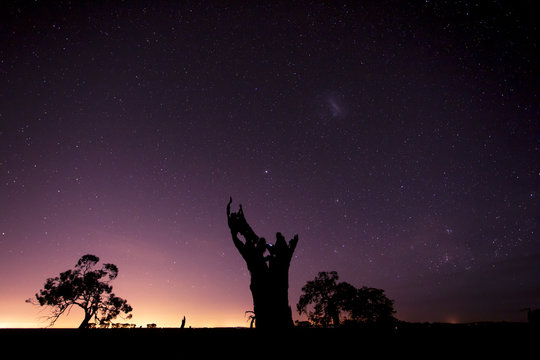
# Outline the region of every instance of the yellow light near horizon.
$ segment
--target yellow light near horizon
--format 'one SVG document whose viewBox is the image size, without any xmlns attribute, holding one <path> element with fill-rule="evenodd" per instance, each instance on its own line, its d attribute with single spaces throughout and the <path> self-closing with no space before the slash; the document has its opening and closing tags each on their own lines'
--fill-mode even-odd
<svg viewBox="0 0 540 360">
<path fill-rule="evenodd" d="M 186 328 L 192 327 L 193 328 L 230 328 L 249 327 L 249 324 L 244 322 L 240 322 L 236 319 L 224 319 L 221 321 L 204 321 L 186 325 Z M 129 320 L 124 321 L 120 319 L 116 319 L 119 321 L 113 321 L 113 323 L 129 323 L 134 324 L 136 328 L 143 327 L 141 328 L 146 328 L 148 324 L 156 324 L 156 328 L 179 328 L 181 324 L 176 321 L 169 321 L 161 319 L 145 321 L 130 322 Z M 0 329 L 13 329 L 36 328 L 48 328 L 48 323 L 32 322 L 18 322 L 14 321 L 10 322 L 0 322 Z M 68 319 L 72 321 L 59 321 L 53 326 L 50 328 L 77 328 L 80 322 L 79 319 Z"/>
<path fill-rule="evenodd" d="M 115 318 L 112 323 L 128 323 L 145 328 L 149 323 L 164 328 L 179 328 L 182 323 L 182 317 L 186 317 L 185 327 L 199 328 L 222 327 L 249 327 L 249 322 L 244 314 L 245 310 L 252 308 L 251 297 L 249 290 L 249 279 L 231 285 L 228 278 L 221 273 L 201 278 L 195 267 L 191 268 L 188 263 L 174 271 L 169 269 L 172 259 L 167 252 L 160 252 L 150 245 L 138 244 L 137 257 L 145 262 L 128 261 L 122 257 L 125 246 L 134 244 L 125 239 L 114 238 L 106 242 L 109 251 L 96 251 L 96 253 L 108 253 L 101 259 L 104 263 L 109 261 L 119 266 L 121 275 L 113 283 L 114 293 L 127 300 L 133 308 L 132 319 Z M 26 279 L 7 277 L 5 286 L 12 291 L 3 293 L 0 299 L 0 328 L 49 328 L 50 324 L 46 319 L 50 309 L 29 304 L 24 301 L 42 288 L 46 277 L 55 275 L 71 267 L 71 262 L 67 261 L 53 267 L 48 265 L 28 273 Z M 63 314 L 51 328 L 78 328 L 84 317 L 83 311 L 75 305 L 69 313 Z"/>
<path fill-rule="evenodd" d="M 0 322 L 0 328 L 6 329 L 15 328 L 40 328 L 39 324 L 31 322 Z"/>
</svg>

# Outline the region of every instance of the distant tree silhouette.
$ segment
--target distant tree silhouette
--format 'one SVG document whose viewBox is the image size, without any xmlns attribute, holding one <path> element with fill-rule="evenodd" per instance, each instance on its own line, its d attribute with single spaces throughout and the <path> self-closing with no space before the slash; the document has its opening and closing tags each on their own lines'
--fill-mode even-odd
<svg viewBox="0 0 540 360">
<path fill-rule="evenodd" d="M 306 313 L 310 321 L 317 325 L 326 327 L 332 323 L 336 326 L 340 324 L 339 317 L 342 294 L 338 292 L 338 275 L 336 271 L 330 272 L 320 272 L 313 281 L 308 281 L 302 289 L 302 294 L 297 305 L 297 309 L 300 314 Z M 308 313 L 307 307 L 312 304 L 314 309 Z"/>
<path fill-rule="evenodd" d="M 362 288 L 356 290 L 356 294 L 350 303 L 345 305 L 345 310 L 349 311 L 352 319 L 357 322 L 372 324 L 384 324 L 392 322 L 395 320 L 393 316 L 395 312 L 393 305 L 393 300 L 391 300 L 384 294 L 384 290 L 380 289 L 363 286 Z"/>
<path fill-rule="evenodd" d="M 337 272 L 333 271 L 331 272 L 320 272 L 313 281 L 308 281 L 302 289 L 302 294 L 297 305 L 297 310 L 299 314 L 306 313 L 310 321 L 317 325 L 325 327 L 332 325 L 336 327 L 341 324 L 340 317 L 347 318 L 349 322 L 364 323 L 381 323 L 392 320 L 394 311 L 393 306 L 393 301 L 386 297 L 383 290 L 379 289 L 364 287 L 358 289 L 346 282 L 338 282 L 339 278 Z"/>
<path fill-rule="evenodd" d="M 136 324 L 126 323 L 114 323 L 110 325 L 112 325 L 112 328 L 120 328 L 124 329 L 129 328 L 135 328 L 136 326 Z"/>
<path fill-rule="evenodd" d="M 528 323 L 533 325 L 538 326 L 540 325 L 540 309 L 536 309 L 526 308 L 521 310 L 527 312 L 527 317 Z"/>
<path fill-rule="evenodd" d="M 186 317 L 184 316 L 181 323 L 181 327 L 182 329 L 185 328 L 186 321 Z"/>
<path fill-rule="evenodd" d="M 35 300 L 29 298 L 27 302 L 51 307 L 51 314 L 49 318 L 51 327 L 60 316 L 71 309 L 75 305 L 84 310 L 84 319 L 78 328 L 88 328 L 90 320 L 94 318 L 101 324 L 107 324 L 121 313 L 129 314 L 133 309 L 126 301 L 112 293 L 110 282 L 118 276 L 118 267 L 113 264 L 105 264 L 99 269 L 94 269 L 99 260 L 98 256 L 88 254 L 81 257 L 73 269 L 62 272 L 59 276 L 47 279 L 43 289 L 35 294 Z M 132 317 L 128 314 L 127 318 Z"/>
<path fill-rule="evenodd" d="M 275 245 L 267 244 L 265 239 L 257 236 L 246 220 L 241 204 L 238 213 L 231 213 L 230 208 L 232 197 L 227 206 L 227 216 L 233 242 L 235 246 L 245 261 L 251 276 L 250 290 L 252 294 L 254 309 L 254 319 L 256 328 L 263 329 L 293 327 L 292 314 L 288 301 L 288 273 L 291 259 L 298 241 L 298 234 L 287 243 L 282 234 L 277 232 Z M 239 233 L 245 240 L 238 238 Z"/>
</svg>

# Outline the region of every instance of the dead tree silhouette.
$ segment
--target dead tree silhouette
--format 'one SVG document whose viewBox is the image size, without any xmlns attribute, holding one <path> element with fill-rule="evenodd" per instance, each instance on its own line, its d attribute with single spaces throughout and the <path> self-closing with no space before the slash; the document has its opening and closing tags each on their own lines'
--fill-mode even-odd
<svg viewBox="0 0 540 360">
<path fill-rule="evenodd" d="M 241 204 L 237 213 L 231 213 L 230 208 L 233 199 L 230 198 L 227 208 L 228 225 L 230 229 L 233 243 L 245 261 L 251 276 L 250 288 L 253 300 L 255 325 L 259 329 L 293 328 L 292 314 L 288 299 L 288 273 L 292 256 L 298 241 L 298 234 L 287 243 L 282 234 L 277 232 L 275 244 L 267 244 L 264 238 L 258 237 L 246 220 Z M 242 235 L 244 241 L 240 240 L 238 234 Z"/>
</svg>

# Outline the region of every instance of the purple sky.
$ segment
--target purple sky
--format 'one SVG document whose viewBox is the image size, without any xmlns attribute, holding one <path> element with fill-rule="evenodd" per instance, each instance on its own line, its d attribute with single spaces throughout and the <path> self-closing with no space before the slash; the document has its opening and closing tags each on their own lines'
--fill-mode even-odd
<svg viewBox="0 0 540 360">
<path fill-rule="evenodd" d="M 41 288 L 46 278 L 73 267 L 80 256 L 90 252 L 120 268 L 114 291 L 134 305 L 132 323 L 177 326 L 185 315 L 190 326 L 248 326 L 244 312 L 252 308 L 248 271 L 230 238 L 224 211 L 230 195 L 235 210 L 240 202 L 255 232 L 273 242 L 276 231 L 300 238 L 290 269 L 290 302 L 294 310 L 303 285 L 320 271 L 338 271 L 341 280 L 355 285 L 382 288 L 395 303 L 398 319 L 412 321 L 526 320 L 522 307 L 540 307 L 540 246 L 539 237 L 540 133 L 538 87 L 538 28 L 528 1 L 508 2 L 369 1 L 356 5 L 272 1 L 258 7 L 245 1 L 228 7 L 217 2 L 178 5 L 171 2 L 73 2 L 14 1 L 1 5 L 0 56 L 0 326 L 43 326 L 36 308 L 23 302 Z M 59 325 L 76 326 L 81 319 L 76 313 Z"/>
</svg>

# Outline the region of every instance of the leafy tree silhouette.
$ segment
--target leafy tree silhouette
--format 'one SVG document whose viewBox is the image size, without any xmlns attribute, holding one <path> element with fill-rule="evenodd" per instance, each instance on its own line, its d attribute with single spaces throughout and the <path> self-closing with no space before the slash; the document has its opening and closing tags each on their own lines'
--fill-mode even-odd
<svg viewBox="0 0 540 360">
<path fill-rule="evenodd" d="M 332 325 L 336 327 L 341 324 L 340 317 L 347 317 L 349 321 L 359 323 L 380 324 L 392 320 L 395 312 L 393 308 L 393 301 L 387 298 L 382 289 L 363 287 L 359 289 L 348 283 L 344 282 L 338 282 L 339 277 L 336 271 L 329 272 L 320 272 L 313 281 L 308 281 L 302 289 L 302 294 L 297 305 L 297 310 L 299 314 L 306 313 L 310 321 L 317 325 L 325 327 Z"/>
<path fill-rule="evenodd" d="M 250 288 L 252 295 L 255 326 L 260 329 L 272 329 L 293 327 L 292 314 L 288 301 L 288 273 L 291 259 L 298 241 L 298 234 L 287 243 L 282 234 L 277 232 L 275 245 L 267 244 L 265 239 L 257 236 L 246 220 L 241 205 L 238 213 L 231 213 L 230 208 L 233 199 L 230 198 L 227 208 L 228 225 L 230 229 L 233 243 L 245 261 L 251 276 Z M 238 238 L 239 233 L 245 240 Z"/>
<path fill-rule="evenodd" d="M 51 308 L 51 314 L 48 318 L 51 327 L 61 315 L 76 305 L 84 310 L 85 316 L 79 328 L 88 328 L 90 320 L 94 318 L 102 324 L 107 324 L 121 313 L 129 314 L 133 309 L 125 299 L 116 296 L 112 291 L 111 281 L 118 276 L 118 267 L 113 264 L 105 264 L 99 269 L 94 269 L 99 260 L 98 256 L 88 254 L 81 257 L 73 269 L 62 272 L 59 276 L 47 279 L 43 289 L 35 294 L 35 300 L 30 298 L 26 302 Z M 130 314 L 125 318 L 131 318 Z"/>
<path fill-rule="evenodd" d="M 392 316 L 395 312 L 393 305 L 393 300 L 391 300 L 384 294 L 384 290 L 380 289 L 363 286 L 362 288 L 356 290 L 356 294 L 350 303 L 346 308 L 350 313 L 352 320 L 360 323 L 375 324 L 384 324 L 391 323 L 396 319 Z"/>
</svg>

